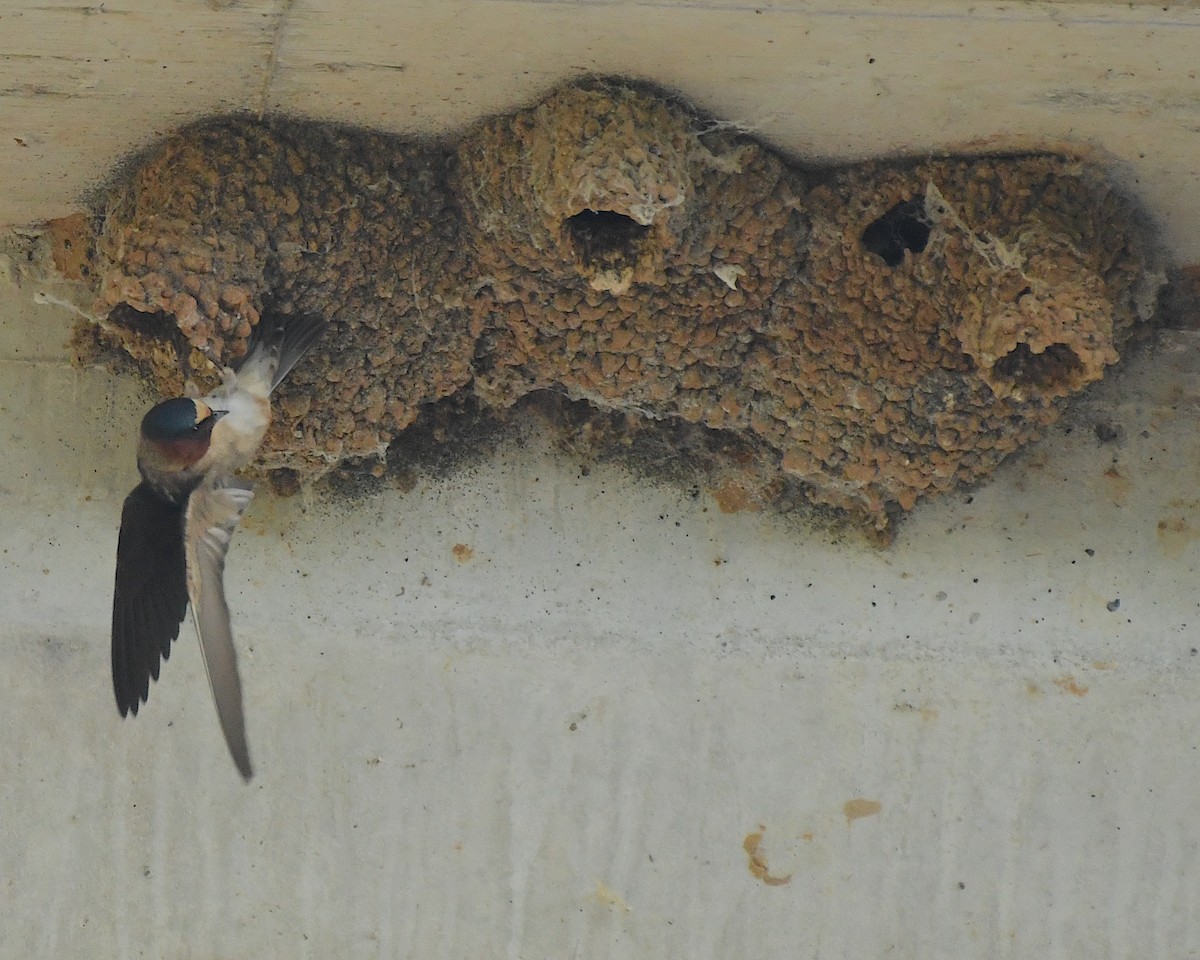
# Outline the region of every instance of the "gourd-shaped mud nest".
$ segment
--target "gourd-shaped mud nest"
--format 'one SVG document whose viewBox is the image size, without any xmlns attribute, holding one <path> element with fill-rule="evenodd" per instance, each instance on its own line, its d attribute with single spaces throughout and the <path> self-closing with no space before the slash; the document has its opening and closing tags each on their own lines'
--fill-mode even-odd
<svg viewBox="0 0 1200 960">
<path fill-rule="evenodd" d="M 1142 216 L 1098 168 L 1071 156 L 1033 155 L 869 163 L 835 169 L 807 169 L 658 92 L 616 81 L 594 81 L 557 90 L 532 109 L 480 123 L 453 145 L 423 143 L 314 123 L 226 118 L 181 130 L 121 177 L 94 218 L 89 269 L 103 321 L 80 329 L 82 348 L 128 355 L 165 395 L 214 380 L 215 365 L 236 359 L 264 311 L 318 313 L 332 327 L 280 390 L 263 463 L 282 488 L 348 464 L 385 475 L 408 430 L 456 405 L 495 417 L 535 396 L 578 438 L 581 424 L 616 447 L 702 464 L 704 481 L 727 509 L 806 502 L 887 535 L 893 521 L 925 495 L 978 481 L 1056 420 L 1066 400 L 1100 378 L 1154 307 L 1162 278 Z"/>
</svg>

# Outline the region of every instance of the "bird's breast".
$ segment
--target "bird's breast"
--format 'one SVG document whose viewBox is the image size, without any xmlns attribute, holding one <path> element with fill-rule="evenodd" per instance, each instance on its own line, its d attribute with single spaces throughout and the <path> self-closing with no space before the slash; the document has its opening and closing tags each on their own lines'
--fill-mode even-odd
<svg viewBox="0 0 1200 960">
<path fill-rule="evenodd" d="M 243 392 L 237 392 L 226 399 L 224 406 L 227 412 L 213 428 L 208 452 L 202 465 L 206 473 L 222 473 L 231 472 L 245 466 L 254 458 L 271 422 L 270 405 L 268 399 L 255 397 Z"/>
<path fill-rule="evenodd" d="M 206 439 L 198 440 L 188 437 L 172 440 L 162 440 L 150 441 L 143 437 L 139 443 L 138 468 L 144 480 L 163 497 L 173 503 L 179 503 L 200 480 L 205 473 L 204 462 L 208 457 L 210 446 Z"/>
</svg>

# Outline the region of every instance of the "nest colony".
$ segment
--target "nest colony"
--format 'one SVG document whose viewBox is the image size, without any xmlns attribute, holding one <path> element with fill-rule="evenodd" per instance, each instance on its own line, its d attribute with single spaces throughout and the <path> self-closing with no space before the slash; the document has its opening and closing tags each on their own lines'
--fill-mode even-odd
<svg viewBox="0 0 1200 960">
<path fill-rule="evenodd" d="M 808 171 L 668 97 L 617 82 L 595 81 L 558 90 L 534 108 L 479 124 L 452 147 L 312 123 L 234 118 L 187 129 L 164 142 L 109 194 L 95 227 L 89 271 L 105 321 L 81 332 L 81 344 L 129 355 L 166 396 L 239 356 L 263 311 L 320 313 L 332 327 L 280 390 L 264 463 L 284 487 L 350 462 L 383 473 L 399 436 L 441 399 L 463 396 L 498 415 L 535 392 L 585 401 L 593 419 L 635 452 L 648 430 L 678 442 L 681 457 L 703 445 L 707 484 L 725 509 L 807 500 L 883 533 L 922 496 L 979 480 L 1056 419 L 1064 400 L 1100 378 L 1139 323 L 1150 318 L 1161 281 L 1137 212 L 1097 169 L 1072 157 L 1033 155 L 864 164 L 832 170 Z"/>
</svg>

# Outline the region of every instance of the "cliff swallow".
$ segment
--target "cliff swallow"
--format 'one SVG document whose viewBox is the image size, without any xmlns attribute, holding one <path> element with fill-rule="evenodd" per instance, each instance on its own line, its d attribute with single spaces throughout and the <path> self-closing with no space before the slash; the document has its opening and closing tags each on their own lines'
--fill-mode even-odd
<svg viewBox="0 0 1200 960">
<path fill-rule="evenodd" d="M 307 317 L 270 318 L 263 316 L 244 359 L 233 369 L 223 369 L 221 386 L 203 398 L 172 398 L 155 405 L 142 419 L 137 464 L 142 480 L 124 502 L 117 552 L 112 628 L 112 674 L 117 706 L 123 717 L 147 701 L 150 681 L 159 677 L 160 660 L 167 660 L 189 603 L 223 734 L 239 772 L 247 781 L 252 774 L 245 734 L 241 690 L 223 581 L 224 562 L 233 532 L 253 495 L 251 485 L 232 475 L 254 458 L 271 421 L 269 395 L 322 333 L 325 321 Z"/>
</svg>

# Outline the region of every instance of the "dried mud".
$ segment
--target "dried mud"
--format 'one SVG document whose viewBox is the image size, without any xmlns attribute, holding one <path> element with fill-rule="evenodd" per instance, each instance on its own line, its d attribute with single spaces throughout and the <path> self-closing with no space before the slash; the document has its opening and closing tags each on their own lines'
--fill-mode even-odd
<svg viewBox="0 0 1200 960">
<path fill-rule="evenodd" d="M 894 520 L 924 496 L 982 480 L 1009 454 L 1043 434 L 1070 398 L 1101 378 L 1139 326 L 1151 318 L 1163 277 L 1139 212 L 1097 167 L 1070 156 L 1038 155 L 876 162 L 831 170 L 809 170 L 662 94 L 613 80 L 560 88 L 534 107 L 478 124 L 453 145 L 414 143 L 379 134 L 287 120 L 226 119 L 183 130 L 145 157 L 106 196 L 88 244 L 75 235 L 71 271 L 94 285 L 102 322 L 79 331 L 81 352 L 120 349 L 168 395 L 212 380 L 216 364 L 236 360 L 264 311 L 321 314 L 331 329 L 282 387 L 264 458 L 283 492 L 342 464 L 361 475 L 403 474 L 404 433 L 424 412 L 464 402 L 500 419 L 523 398 L 554 396 L 564 436 L 579 438 L 584 420 L 632 457 L 697 463 L 723 510 L 809 503 L 888 537 Z"/>
</svg>

